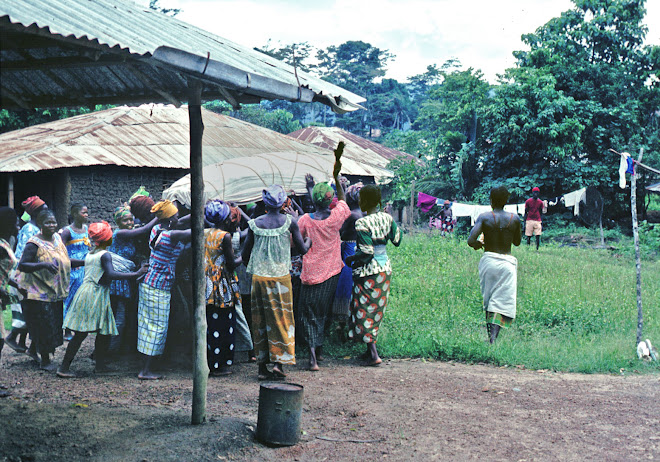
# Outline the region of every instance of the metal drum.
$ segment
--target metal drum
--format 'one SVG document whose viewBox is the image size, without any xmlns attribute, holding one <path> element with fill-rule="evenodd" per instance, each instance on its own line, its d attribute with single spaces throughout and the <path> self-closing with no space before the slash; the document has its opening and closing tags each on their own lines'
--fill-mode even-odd
<svg viewBox="0 0 660 462">
<path fill-rule="evenodd" d="M 268 382 L 260 385 L 257 431 L 257 439 L 266 444 L 273 445 L 290 446 L 298 443 L 301 432 L 301 421 L 304 386 L 291 383 Z"/>
</svg>

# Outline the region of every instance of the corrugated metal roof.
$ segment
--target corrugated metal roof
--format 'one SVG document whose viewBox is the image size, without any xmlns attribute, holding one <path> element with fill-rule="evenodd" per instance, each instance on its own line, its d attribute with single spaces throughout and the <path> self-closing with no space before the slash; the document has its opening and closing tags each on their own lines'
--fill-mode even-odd
<svg viewBox="0 0 660 462">
<path fill-rule="evenodd" d="M 65 101 L 64 95 L 77 91 L 81 102 L 101 98 L 108 103 L 114 97 L 127 103 L 126 94 L 139 102 L 143 93 L 143 102 L 185 100 L 186 75 L 192 75 L 236 91 L 227 98 L 242 102 L 254 102 L 255 98 L 285 98 L 293 100 L 311 101 L 312 97 L 332 106 L 339 104 L 339 109 L 355 110 L 350 104 L 364 102 L 363 98 L 301 71 L 295 72 L 293 67 L 257 51 L 240 45 L 174 18 L 124 0 L 1 0 L 0 5 L 0 27 L 3 33 L 1 57 L 2 67 L 2 101 L 5 108 L 14 103 L 20 105 Z M 219 94 L 218 88 L 207 88 L 205 96 L 210 98 Z M 312 89 L 311 97 L 305 93 L 304 88 Z M 289 88 L 278 87 L 278 83 L 284 83 Z"/>
<path fill-rule="evenodd" d="M 656 183 L 645 188 L 648 190 L 652 192 L 660 193 L 660 183 Z"/>
<path fill-rule="evenodd" d="M 298 140 L 307 142 L 326 149 L 334 149 L 340 140 L 346 144 L 344 151 L 344 157 L 349 158 L 381 168 L 387 168 L 387 165 L 394 159 L 402 157 L 411 159 L 421 163 L 418 159 L 411 155 L 382 145 L 378 143 L 371 141 L 336 127 L 308 127 L 289 134 L 292 137 Z"/>
<path fill-rule="evenodd" d="M 170 105 L 146 105 L 138 107 L 119 107 L 77 116 L 5 133 L 0 135 L 0 172 L 19 172 L 47 170 L 66 167 L 77 167 L 99 165 L 115 165 L 132 167 L 176 168 L 189 169 L 189 126 L 187 108 L 176 108 Z M 329 156 L 327 150 L 253 124 L 203 109 L 204 132 L 203 141 L 203 164 L 209 165 L 236 158 L 276 152 L 296 152 L 302 154 Z M 347 174 L 378 177 L 388 177 L 392 174 L 385 169 L 352 159 L 345 159 L 343 172 Z"/>
</svg>

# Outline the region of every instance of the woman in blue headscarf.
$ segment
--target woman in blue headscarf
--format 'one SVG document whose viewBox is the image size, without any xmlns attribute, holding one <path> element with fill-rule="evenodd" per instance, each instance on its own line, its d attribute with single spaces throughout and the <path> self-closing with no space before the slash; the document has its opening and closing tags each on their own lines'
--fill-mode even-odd
<svg viewBox="0 0 660 462">
<path fill-rule="evenodd" d="M 207 312 L 207 359 L 211 375 L 218 376 L 231 374 L 231 366 L 234 360 L 236 325 L 236 309 L 241 302 L 238 280 L 234 270 L 242 263 L 242 258 L 234 255 L 232 244 L 232 235 L 227 230 L 231 227 L 232 215 L 230 205 L 220 200 L 210 200 L 205 207 L 205 220 L 214 226 L 205 230 L 205 263 Z"/>
</svg>

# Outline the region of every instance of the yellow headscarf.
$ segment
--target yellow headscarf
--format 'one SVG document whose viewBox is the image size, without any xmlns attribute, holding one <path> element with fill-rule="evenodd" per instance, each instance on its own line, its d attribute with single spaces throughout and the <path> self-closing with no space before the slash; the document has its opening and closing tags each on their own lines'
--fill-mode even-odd
<svg viewBox="0 0 660 462">
<path fill-rule="evenodd" d="M 157 203 L 151 208 L 151 212 L 155 214 L 159 220 L 170 218 L 178 212 L 177 208 L 170 200 L 164 200 Z"/>
</svg>

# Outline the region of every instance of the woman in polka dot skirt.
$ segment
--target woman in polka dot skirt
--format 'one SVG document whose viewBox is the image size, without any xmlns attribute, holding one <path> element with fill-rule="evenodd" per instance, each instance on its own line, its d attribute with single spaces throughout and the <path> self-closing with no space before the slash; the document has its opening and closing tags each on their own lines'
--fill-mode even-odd
<svg viewBox="0 0 660 462">
<path fill-rule="evenodd" d="M 231 226 L 231 207 L 221 200 L 212 200 L 207 203 L 205 209 L 205 219 L 215 227 L 205 230 L 206 243 L 205 248 L 205 260 L 207 315 L 207 358 L 211 376 L 220 376 L 232 374 L 231 367 L 234 359 L 236 320 L 236 306 L 240 305 L 241 301 L 237 276 L 234 269 L 242 263 L 241 256 L 235 257 L 232 246 L 231 234 L 226 231 Z"/>
</svg>

